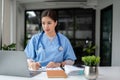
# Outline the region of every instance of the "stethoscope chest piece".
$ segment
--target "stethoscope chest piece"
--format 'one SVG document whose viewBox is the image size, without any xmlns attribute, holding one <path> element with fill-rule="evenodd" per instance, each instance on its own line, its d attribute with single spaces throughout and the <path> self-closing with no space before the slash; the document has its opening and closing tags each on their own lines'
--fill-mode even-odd
<svg viewBox="0 0 120 80">
<path fill-rule="evenodd" d="M 62 51 L 63 49 L 63 47 L 61 45 L 59 48 L 59 51 Z"/>
</svg>

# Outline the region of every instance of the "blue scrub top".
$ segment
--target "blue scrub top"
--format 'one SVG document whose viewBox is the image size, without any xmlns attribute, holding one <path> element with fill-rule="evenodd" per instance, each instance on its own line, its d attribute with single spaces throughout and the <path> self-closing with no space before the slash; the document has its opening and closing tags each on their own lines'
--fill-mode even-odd
<svg viewBox="0 0 120 80">
<path fill-rule="evenodd" d="M 49 62 L 53 61 L 51 62 L 62 62 L 66 60 L 74 60 L 72 61 L 76 60 L 76 56 L 75 55 L 72 47 L 69 40 L 66 38 L 68 37 L 66 37 L 60 33 L 58 33 L 58 35 L 60 38 L 61 44 L 63 48 L 63 49 L 61 52 L 59 49 L 60 46 L 59 43 L 57 35 L 56 35 L 52 41 L 50 41 L 50 40 L 46 34 L 44 32 L 41 38 L 40 35 L 41 37 L 41 33 L 38 34 L 34 35 L 31 39 L 27 45 L 25 49 L 25 52 L 28 58 L 31 59 L 32 59 L 36 62 L 40 62 L 41 66 L 46 66 Z M 43 44 L 45 48 L 44 50 L 43 48 Z M 42 41 L 42 45 L 41 43 Z M 39 39 L 40 38 L 42 39 Z"/>
</svg>

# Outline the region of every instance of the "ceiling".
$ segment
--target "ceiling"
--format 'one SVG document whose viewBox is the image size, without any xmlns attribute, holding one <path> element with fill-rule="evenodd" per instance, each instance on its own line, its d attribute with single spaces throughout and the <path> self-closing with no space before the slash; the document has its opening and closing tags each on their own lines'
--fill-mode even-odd
<svg viewBox="0 0 120 80">
<path fill-rule="evenodd" d="M 18 1 L 20 3 L 26 3 L 39 2 L 87 2 L 87 0 L 15 0 Z"/>
<path fill-rule="evenodd" d="M 17 3 L 19 4 L 19 3 L 27 9 L 29 10 L 32 9 L 39 9 L 54 8 L 68 8 L 68 6 L 73 7 L 89 8 L 94 8 L 95 9 L 97 5 L 97 0 L 16 0 Z"/>
</svg>

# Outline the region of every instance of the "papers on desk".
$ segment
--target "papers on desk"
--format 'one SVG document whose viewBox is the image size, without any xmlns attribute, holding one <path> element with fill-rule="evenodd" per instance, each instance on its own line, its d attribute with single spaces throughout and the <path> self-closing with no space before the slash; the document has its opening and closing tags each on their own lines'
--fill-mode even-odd
<svg viewBox="0 0 120 80">
<path fill-rule="evenodd" d="M 67 75 L 70 76 L 82 75 L 84 70 L 85 69 L 81 68 L 69 65 L 65 65 L 65 67 L 64 68 Z"/>
<path fill-rule="evenodd" d="M 46 67 L 41 67 L 43 68 L 40 68 L 37 70 L 36 71 L 45 72 L 46 71 Z M 33 68 L 27 68 L 31 71 L 35 71 L 36 70 L 31 69 Z"/>
<path fill-rule="evenodd" d="M 64 68 L 64 70 L 61 67 L 57 67 L 57 68 L 46 68 L 46 67 L 39 68 L 39 70 L 36 71 L 41 71 L 41 72 L 45 72 L 46 71 L 46 72 L 48 71 L 48 73 L 49 73 L 53 75 L 50 75 L 50 78 L 52 76 L 52 77 L 67 77 L 67 76 L 76 76 L 76 75 L 82 75 L 84 70 L 83 68 L 75 67 L 76 66 L 66 65 L 63 67 Z M 57 73 L 60 73 L 59 76 L 54 76 L 54 75 L 57 75 Z M 62 76 L 60 76 L 62 72 L 63 73 Z M 64 71 L 64 70 L 66 70 Z M 53 72 L 51 73 L 51 72 Z M 47 75 L 49 75 L 47 74 Z M 64 76 L 63 75 L 64 74 Z M 66 76 L 66 75 L 68 75 Z M 53 73 L 53 74 L 52 73 Z"/>
<path fill-rule="evenodd" d="M 63 70 L 59 67 L 55 68 L 46 68 L 46 70 Z"/>
<path fill-rule="evenodd" d="M 40 68 L 36 71 L 46 72 L 46 70 L 63 70 L 59 67 L 55 68 L 50 68 L 42 67 Z M 30 71 L 35 71 L 33 69 L 29 68 Z"/>
</svg>

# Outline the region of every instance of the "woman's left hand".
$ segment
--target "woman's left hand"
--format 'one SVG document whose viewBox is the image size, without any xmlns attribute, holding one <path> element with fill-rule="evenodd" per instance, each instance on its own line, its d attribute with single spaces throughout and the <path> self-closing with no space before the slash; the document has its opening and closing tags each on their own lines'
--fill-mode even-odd
<svg viewBox="0 0 120 80">
<path fill-rule="evenodd" d="M 49 62 L 47 66 L 45 67 L 50 68 L 60 67 L 61 63 Z"/>
</svg>

